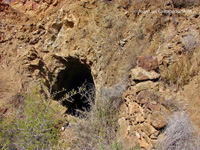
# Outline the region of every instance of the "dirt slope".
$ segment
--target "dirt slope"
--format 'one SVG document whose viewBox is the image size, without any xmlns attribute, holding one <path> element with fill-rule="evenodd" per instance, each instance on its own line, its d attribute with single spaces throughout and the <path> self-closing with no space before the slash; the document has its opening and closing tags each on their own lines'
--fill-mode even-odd
<svg viewBox="0 0 200 150">
<path fill-rule="evenodd" d="M 8 102 L 13 95 L 24 90 L 34 79 L 42 80 L 48 83 L 50 78 L 57 77 L 61 71 L 66 69 L 71 58 L 77 61 L 91 69 L 91 74 L 97 89 L 101 87 L 112 89 L 119 85 L 120 89 L 115 90 L 119 96 L 125 91 L 133 92 L 130 95 L 137 97 L 142 90 L 148 90 L 146 87 L 134 93 L 135 86 L 141 82 L 149 80 L 155 82 L 156 86 L 150 90 L 166 100 L 170 100 L 180 104 L 180 108 L 186 110 L 191 118 L 195 126 L 200 130 L 199 114 L 200 106 L 199 68 L 200 66 L 199 58 L 200 54 L 200 19 L 199 4 L 194 4 L 188 7 L 184 6 L 174 5 L 167 1 L 163 3 L 148 1 L 137 2 L 129 1 L 105 1 L 89 0 L 63 1 L 59 0 L 31 1 L 17 1 L 17 0 L 5 5 L 6 2 L 0 4 L 1 8 L 0 17 L 0 82 L 1 86 L 0 91 L 2 95 L 0 98 L 1 105 Z M 130 70 L 138 66 L 136 59 L 137 56 L 148 56 L 156 57 L 157 63 L 157 67 L 149 70 L 145 66 L 141 66 L 148 71 L 152 70 L 160 75 L 154 79 L 147 78 L 141 79 L 130 77 Z M 127 133 L 125 137 L 136 133 L 130 131 L 131 125 L 125 125 L 123 132 Z M 142 145 L 140 140 L 140 144 L 146 148 L 153 141 L 142 141 Z M 121 110 L 129 109 L 129 103 Z M 128 118 L 130 114 L 128 112 L 123 114 Z M 142 62 L 149 64 L 148 60 L 144 59 Z M 143 121 L 137 124 L 143 124 Z M 152 111 L 147 113 L 153 114 Z M 145 104 L 145 110 L 147 105 Z"/>
</svg>

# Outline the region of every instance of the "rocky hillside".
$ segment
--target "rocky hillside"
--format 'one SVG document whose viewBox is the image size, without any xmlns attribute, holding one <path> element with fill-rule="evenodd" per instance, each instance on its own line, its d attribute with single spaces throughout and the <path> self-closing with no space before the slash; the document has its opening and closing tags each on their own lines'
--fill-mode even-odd
<svg viewBox="0 0 200 150">
<path fill-rule="evenodd" d="M 133 142 L 139 144 L 141 148 L 146 149 L 151 147 L 155 147 L 157 140 L 162 137 L 163 130 L 167 124 L 167 120 L 175 111 L 186 111 L 197 130 L 200 131 L 200 89 L 199 71 L 200 63 L 199 59 L 200 53 L 200 22 L 199 1 L 184 1 L 178 0 L 160 1 L 152 0 L 148 1 L 144 0 L 98 0 L 70 0 L 64 1 L 60 0 L 8 1 L 0 2 L 0 83 L 1 85 L 0 108 L 6 105 L 16 93 L 21 93 L 26 91 L 34 81 L 43 81 L 47 87 L 52 86 L 53 91 L 59 91 L 64 88 L 69 91 L 83 84 L 85 80 L 93 84 L 97 90 L 102 89 L 108 92 L 107 97 L 122 97 L 123 103 L 119 109 L 120 117 L 118 121 L 119 129 L 117 134 L 119 140 L 131 147 L 134 146 Z M 51 81 L 55 79 L 53 86 Z M 57 98 L 62 97 L 62 93 Z"/>
</svg>

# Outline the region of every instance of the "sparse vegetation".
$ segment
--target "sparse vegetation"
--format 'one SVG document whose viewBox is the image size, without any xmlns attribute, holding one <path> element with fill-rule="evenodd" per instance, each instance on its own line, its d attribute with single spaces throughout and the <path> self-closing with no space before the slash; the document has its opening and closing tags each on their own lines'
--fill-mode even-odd
<svg viewBox="0 0 200 150">
<path fill-rule="evenodd" d="M 187 56 L 183 55 L 179 58 L 177 58 L 175 62 L 168 67 L 166 79 L 170 84 L 175 84 L 179 86 L 183 86 L 183 85 L 187 84 L 190 78 L 189 73 L 190 73 L 189 71 L 191 67 L 192 63 L 188 58 L 187 60 Z"/>
<path fill-rule="evenodd" d="M 108 92 L 104 92 L 104 89 L 99 95 L 95 102 L 95 104 L 91 102 L 91 110 L 90 112 L 86 112 L 84 113 L 85 117 L 80 120 L 76 125 L 72 127 L 73 129 L 73 139 L 75 139 L 76 140 L 69 139 L 69 144 L 72 149 L 81 149 L 79 150 L 86 149 L 86 150 L 107 149 L 119 150 L 123 149 L 122 145 L 120 143 L 116 142 L 116 133 L 117 129 L 118 111 L 117 111 L 121 103 L 121 98 L 117 97 L 113 97 L 113 91 Z M 93 99 L 92 97 L 88 97 L 89 99 Z"/>
<path fill-rule="evenodd" d="M 94 88 L 92 87 L 89 89 L 84 88 L 85 84 L 80 88 L 79 94 L 87 98 L 91 105 L 91 111 L 78 111 L 78 119 L 76 116 L 74 121 L 75 125 L 70 127 L 70 132 L 71 130 L 74 136 L 67 139 L 65 139 L 65 143 L 59 142 L 62 124 L 64 121 L 59 111 L 60 111 L 59 105 L 51 105 L 51 97 L 55 95 L 49 96 L 46 95 L 39 93 L 40 89 L 37 88 L 24 96 L 19 94 L 14 97 L 13 101 L 10 106 L 13 111 L 10 115 L 5 118 L 1 118 L 0 123 L 0 148 L 3 149 L 49 149 L 67 149 L 69 146 L 73 149 L 86 149 L 90 150 L 95 149 L 106 149 L 121 150 L 123 149 L 122 144 L 116 141 L 116 137 L 118 114 L 118 109 L 122 101 L 119 96 L 123 90 L 117 85 L 113 88 L 101 90 L 98 97 L 94 104 Z M 72 94 L 77 93 L 76 91 L 69 94 Z M 68 93 L 67 97 L 71 97 Z M 20 101 L 18 105 L 15 104 Z M 59 124 L 61 124 L 59 128 Z"/>
<path fill-rule="evenodd" d="M 198 67 L 199 63 L 198 62 L 199 52 L 192 54 L 188 52 L 185 53 L 180 55 L 174 54 L 173 56 L 173 60 L 172 64 L 168 65 L 169 64 L 164 64 L 164 66 L 160 67 L 161 76 L 163 80 L 167 83 L 171 85 L 174 84 L 178 86 L 176 87 L 180 87 L 185 85 L 191 80 L 193 76 L 197 75 L 199 71 Z"/>
<path fill-rule="evenodd" d="M 164 132 L 164 134 L 163 138 L 159 141 L 157 150 L 197 150 L 200 148 L 199 145 L 199 136 L 198 136 L 196 131 L 188 117 L 184 112 L 176 112 L 173 116 L 173 117 L 169 119 L 168 124 Z"/>
<path fill-rule="evenodd" d="M 196 35 L 191 33 L 192 34 L 187 34 L 189 35 L 184 36 L 182 41 L 184 45 L 184 49 L 185 53 L 186 53 L 190 55 L 192 55 L 194 52 L 197 46 L 197 41 L 196 43 L 197 39 Z"/>
<path fill-rule="evenodd" d="M 13 111 L 10 115 L 5 118 L 1 118 L 0 123 L 0 149 L 21 149 L 19 150 L 27 149 L 31 150 L 40 149 L 52 149 L 57 143 L 60 134 L 59 129 L 55 127 L 61 119 L 60 117 L 55 115 L 59 112 L 58 106 L 54 107 L 50 106 L 50 100 L 44 99 L 43 95 L 40 94 L 36 91 L 40 91 L 37 89 L 25 96 L 26 98 L 25 103 L 20 105 L 17 109 L 13 109 Z M 12 110 L 13 105 L 10 109 Z"/>
</svg>

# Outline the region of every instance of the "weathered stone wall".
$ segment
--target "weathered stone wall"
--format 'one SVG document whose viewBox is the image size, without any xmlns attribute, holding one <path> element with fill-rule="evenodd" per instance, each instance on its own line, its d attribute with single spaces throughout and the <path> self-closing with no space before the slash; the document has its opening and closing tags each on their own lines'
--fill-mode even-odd
<svg viewBox="0 0 200 150">
<path fill-rule="evenodd" d="M 146 149 L 151 148 L 155 148 L 157 140 L 162 136 L 162 132 L 167 123 L 167 120 L 171 113 L 176 109 L 177 110 L 182 108 L 178 108 L 175 103 L 171 102 L 165 97 L 161 96 L 160 87 L 163 84 L 159 81 L 160 75 L 158 72 L 158 61 L 156 57 L 148 56 L 138 56 L 137 59 L 137 66 L 130 71 L 130 80 L 131 84 L 128 89 L 124 92 L 122 96 L 124 103 L 121 107 L 121 115 L 119 121 L 118 119 L 119 125 L 119 129 L 118 134 L 119 140 L 123 141 L 123 143 L 126 143 L 127 147 L 137 144 L 142 148 Z"/>
</svg>

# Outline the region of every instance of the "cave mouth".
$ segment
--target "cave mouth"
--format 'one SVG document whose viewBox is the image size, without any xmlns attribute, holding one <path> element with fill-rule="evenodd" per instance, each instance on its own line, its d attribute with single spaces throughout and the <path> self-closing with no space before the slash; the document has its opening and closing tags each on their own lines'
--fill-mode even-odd
<svg viewBox="0 0 200 150">
<path fill-rule="evenodd" d="M 59 101 L 60 100 L 61 100 L 61 104 L 66 107 L 67 107 L 67 109 L 66 113 L 69 114 L 76 116 L 79 116 L 81 111 L 90 111 L 91 105 L 91 103 L 94 103 L 94 83 L 90 67 L 86 65 L 81 63 L 80 61 L 75 59 L 71 59 L 66 63 L 66 67 L 65 69 L 60 71 L 57 77 L 57 79 L 53 87 L 53 92 L 57 93 L 54 99 Z M 69 98 L 67 100 L 62 98 L 68 93 L 75 93 L 71 91 L 76 91 L 76 94 L 75 94 Z M 80 87 L 82 87 L 82 92 L 78 92 L 80 91 Z"/>
</svg>

